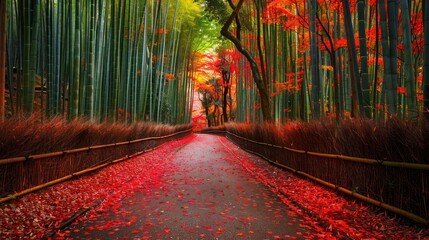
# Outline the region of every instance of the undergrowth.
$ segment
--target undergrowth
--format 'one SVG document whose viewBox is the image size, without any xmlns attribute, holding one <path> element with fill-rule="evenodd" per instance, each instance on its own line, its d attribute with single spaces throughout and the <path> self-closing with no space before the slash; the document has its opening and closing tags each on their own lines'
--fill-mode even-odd
<svg viewBox="0 0 429 240">
<path fill-rule="evenodd" d="M 140 122 L 129 125 L 105 123 L 98 124 L 93 122 L 89 122 L 84 119 L 77 119 L 72 121 L 68 121 L 63 118 L 57 117 L 41 122 L 36 117 L 24 118 L 15 117 L 7 120 L 0 124 L 0 159 L 32 155 L 36 154 L 53 152 L 105 144 L 115 143 L 123 141 L 128 141 L 142 138 L 166 135 L 191 128 L 191 125 L 180 125 L 176 126 L 164 125 L 159 125 L 152 123 L 144 122 Z"/>
<path fill-rule="evenodd" d="M 389 167 L 381 165 L 384 161 L 411 163 L 429 164 L 427 152 L 429 148 L 429 125 L 425 123 L 413 123 L 393 118 L 385 122 L 379 123 L 366 119 L 346 120 L 340 123 L 328 121 L 314 121 L 309 123 L 297 122 L 289 122 L 283 125 L 278 125 L 267 123 L 258 125 L 232 123 L 225 125 L 228 132 L 256 141 L 306 151 L 373 159 L 377 160 L 378 164 L 367 164 L 320 156 L 309 155 L 261 145 L 230 136 L 232 140 L 242 147 L 295 170 L 304 172 L 322 180 L 374 199 L 413 213 L 426 219 L 429 217 L 429 194 L 427 190 L 429 185 L 429 176 L 425 170 L 411 168 Z"/>
<path fill-rule="evenodd" d="M 296 121 L 292 121 L 279 126 L 271 123 L 257 124 L 248 124 L 230 123 L 226 125 L 226 129 L 231 132 L 251 139 L 257 141 L 280 145 L 302 150 L 324 153 L 329 153 L 388 161 L 408 162 L 425 164 L 429 163 L 429 158 L 427 158 L 427 149 L 429 149 L 429 125 L 412 123 L 395 118 L 393 118 L 383 123 L 380 123 L 365 119 L 346 120 L 338 124 L 331 121 L 314 121 L 307 123 Z"/>
</svg>

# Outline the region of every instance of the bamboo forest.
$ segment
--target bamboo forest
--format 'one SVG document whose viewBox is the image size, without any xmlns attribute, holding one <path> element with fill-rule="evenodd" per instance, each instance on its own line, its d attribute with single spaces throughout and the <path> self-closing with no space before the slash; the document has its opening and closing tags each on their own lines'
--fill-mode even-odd
<svg viewBox="0 0 429 240">
<path fill-rule="evenodd" d="M 199 98 L 207 110 L 204 118 L 217 125 L 230 118 L 240 122 L 274 121 L 283 123 L 290 119 L 307 121 L 324 117 L 338 119 L 360 117 L 382 120 L 394 115 L 404 119 L 416 119 L 424 111 L 425 87 L 429 80 L 424 81 L 424 56 L 423 1 L 327 1 L 245 1 L 237 2 L 176 0 L 160 1 L 131 1 L 5 1 L 3 10 L 8 19 L 3 23 L 6 33 L 6 63 L 3 94 L 2 115 L 8 117 L 14 114 L 40 112 L 45 116 L 62 115 L 70 119 L 82 116 L 99 121 L 152 121 L 160 123 L 183 123 L 191 120 L 193 102 Z M 221 38 L 219 34 L 222 26 L 225 33 L 231 33 L 236 42 Z M 231 6 L 239 5 L 237 12 L 233 14 Z M 233 16 L 227 25 L 223 26 L 229 16 Z"/>
<path fill-rule="evenodd" d="M 429 142 L 429 3 L 422 0 L 0 0 L 0 239 L 353 239 L 429 239 L 429 161 L 427 155 Z"/>
</svg>

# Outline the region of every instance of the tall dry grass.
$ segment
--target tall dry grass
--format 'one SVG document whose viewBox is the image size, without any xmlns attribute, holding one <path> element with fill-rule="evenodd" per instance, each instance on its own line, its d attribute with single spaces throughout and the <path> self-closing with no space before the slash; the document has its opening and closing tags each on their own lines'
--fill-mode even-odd
<svg viewBox="0 0 429 240">
<path fill-rule="evenodd" d="M 365 119 L 346 120 L 339 124 L 329 121 L 314 121 L 309 123 L 297 122 L 290 122 L 280 126 L 273 124 L 254 125 L 231 123 L 226 125 L 227 131 L 246 138 L 256 141 L 308 151 L 374 159 L 381 161 L 390 161 L 429 164 L 428 152 L 429 146 L 429 123 L 416 124 L 393 118 L 383 123 L 379 123 Z M 273 161 L 307 173 L 323 180 L 408 211 L 428 219 L 429 215 L 429 190 L 429 173 L 424 170 L 408 169 L 351 162 L 338 159 L 306 155 L 252 143 L 230 135 L 231 139 L 240 146 L 257 153 Z"/>
<path fill-rule="evenodd" d="M 130 125 L 103 123 L 99 124 L 92 122 L 85 121 L 85 119 L 77 119 L 69 122 L 63 118 L 57 117 L 48 120 L 41 123 L 38 118 L 32 117 L 23 119 L 16 117 L 8 120 L 0 124 L 0 159 L 38 154 L 92 146 L 133 140 L 142 138 L 167 135 L 180 131 L 191 128 L 191 125 L 180 125 L 176 126 L 164 125 L 158 125 L 151 123 L 141 122 Z"/>
<path fill-rule="evenodd" d="M 338 124 L 331 121 L 314 121 L 309 123 L 299 122 L 290 122 L 283 125 L 277 125 L 269 123 L 260 124 L 248 124 L 230 123 L 225 126 L 227 130 L 238 135 L 257 141 L 269 143 L 304 150 L 316 152 L 337 154 L 388 161 L 408 162 L 428 164 L 429 160 L 427 151 L 429 148 L 429 124 L 420 124 L 418 125 L 395 118 L 393 118 L 383 123 L 380 123 L 365 119 L 346 120 Z"/>
<path fill-rule="evenodd" d="M 164 136 L 191 129 L 192 124 L 175 126 L 151 124 L 142 122 L 129 125 L 111 124 L 107 123 L 97 124 L 80 119 L 69 122 L 61 118 L 53 118 L 43 123 L 39 122 L 37 117 L 24 119 L 20 118 L 10 119 L 0 125 L 0 159 L 61 151 L 93 146 L 122 142 L 144 138 Z M 91 149 L 91 150 L 52 157 L 40 160 L 34 160 L 8 164 L 0 164 L 0 197 L 45 183 L 97 165 L 118 159 L 151 149 L 168 141 L 188 135 L 188 131 L 170 137 L 137 142 L 130 144 L 116 145 L 115 147 Z"/>
</svg>

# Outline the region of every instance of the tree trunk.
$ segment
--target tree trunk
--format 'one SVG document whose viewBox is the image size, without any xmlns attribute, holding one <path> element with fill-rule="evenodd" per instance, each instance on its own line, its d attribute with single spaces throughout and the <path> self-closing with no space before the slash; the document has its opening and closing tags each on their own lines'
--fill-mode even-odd
<svg viewBox="0 0 429 240">
<path fill-rule="evenodd" d="M 232 22 L 237 15 L 244 1 L 245 0 L 240 0 L 235 8 L 235 9 L 227 21 L 224 25 L 221 30 L 221 34 L 232 42 L 240 53 L 244 55 L 249 62 L 251 69 L 253 79 L 258 89 L 260 95 L 263 120 L 267 122 L 272 122 L 271 112 L 270 99 L 267 90 L 266 86 L 262 80 L 258 65 L 254 58 L 247 49 L 243 48 L 241 41 L 231 34 L 228 30 L 232 23 Z"/>
<path fill-rule="evenodd" d="M 6 1 L 4 0 L 0 2 L 0 123 L 4 121 L 5 117 L 5 95 L 6 63 Z"/>
<path fill-rule="evenodd" d="M 229 82 L 230 74 L 228 71 L 224 70 L 222 70 L 223 84 L 223 98 L 222 105 L 223 121 L 224 123 L 228 122 L 227 103 L 227 99 L 229 87 Z"/>
</svg>

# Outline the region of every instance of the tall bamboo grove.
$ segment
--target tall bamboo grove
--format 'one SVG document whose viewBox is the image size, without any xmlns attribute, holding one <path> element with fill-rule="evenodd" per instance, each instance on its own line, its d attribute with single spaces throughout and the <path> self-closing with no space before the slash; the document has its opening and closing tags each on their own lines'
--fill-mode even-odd
<svg viewBox="0 0 429 240">
<path fill-rule="evenodd" d="M 71 0 L 67 1 L 55 0 L 6 0 L 6 63 L 6 116 L 38 114 L 42 117 L 60 115 L 70 118 L 85 117 L 93 121 L 132 122 L 140 120 L 169 123 L 186 123 L 191 121 L 191 101 L 192 89 L 191 72 L 193 44 L 192 31 L 198 31 L 195 18 L 200 16 L 201 6 L 191 0 Z"/>
</svg>

